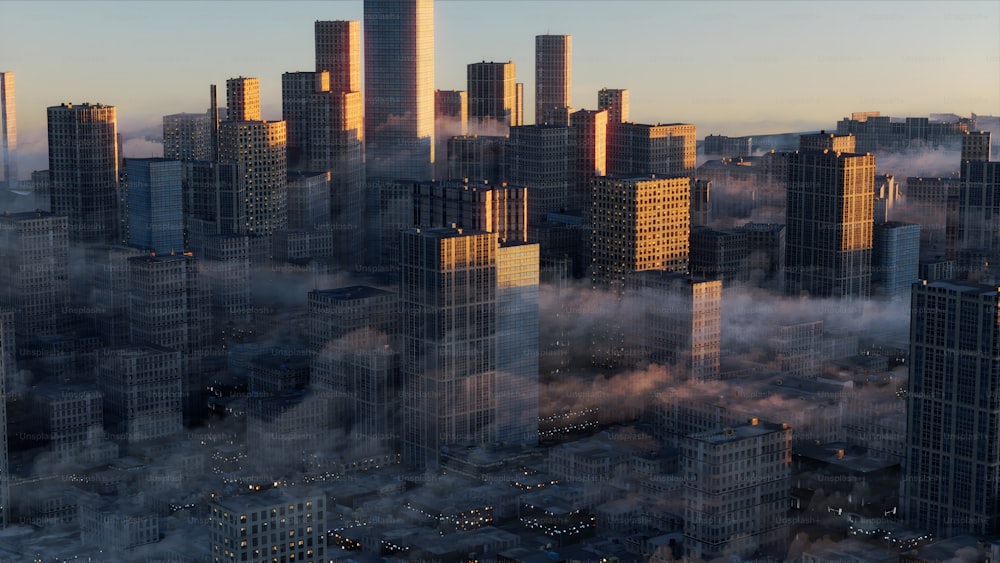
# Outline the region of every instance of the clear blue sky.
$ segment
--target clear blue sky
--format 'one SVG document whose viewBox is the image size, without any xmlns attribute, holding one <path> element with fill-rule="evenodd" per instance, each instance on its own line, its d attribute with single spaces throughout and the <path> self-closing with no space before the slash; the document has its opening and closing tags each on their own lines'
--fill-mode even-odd
<svg viewBox="0 0 1000 563">
<path fill-rule="evenodd" d="M 599 87 L 630 88 L 633 121 L 696 123 L 699 137 L 712 133 L 739 135 L 834 127 L 835 122 L 853 111 L 876 110 L 895 116 L 943 113 L 1000 115 L 1000 1 L 982 0 L 969 2 L 725 1 L 647 0 L 643 1 L 440 0 L 436 1 L 436 87 L 465 90 L 465 64 L 482 60 L 514 61 L 525 88 L 527 118 L 533 119 L 534 35 L 548 33 L 573 35 L 573 106 L 594 109 Z M 63 102 L 99 102 L 117 106 L 121 132 L 133 137 L 158 130 L 161 115 L 207 109 L 209 83 L 224 85 L 227 78 L 241 75 L 260 77 L 265 119 L 280 119 L 280 79 L 282 72 L 313 69 L 313 20 L 362 19 L 361 0 L 251 1 L 7 1 L 0 2 L 0 69 L 16 73 L 19 131 L 25 151 L 44 149 L 45 107 Z"/>
</svg>

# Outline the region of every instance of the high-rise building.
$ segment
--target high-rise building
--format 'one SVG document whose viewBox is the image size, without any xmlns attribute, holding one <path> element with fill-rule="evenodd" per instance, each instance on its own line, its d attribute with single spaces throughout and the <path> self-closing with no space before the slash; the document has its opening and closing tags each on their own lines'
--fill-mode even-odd
<svg viewBox="0 0 1000 563">
<path fill-rule="evenodd" d="M 290 174 L 287 182 L 288 198 L 288 225 L 290 229 L 312 229 L 330 225 L 330 172 L 299 172 Z"/>
<path fill-rule="evenodd" d="M 162 438 L 180 432 L 182 428 L 182 361 L 180 352 L 159 346 L 146 345 L 114 347 L 102 350 L 99 361 L 98 382 L 103 395 L 106 415 L 105 423 L 110 432 L 119 442 L 132 443 Z"/>
<path fill-rule="evenodd" d="M 162 121 L 164 152 L 164 158 L 172 160 L 191 161 L 208 161 L 213 158 L 212 147 L 212 141 L 213 119 L 210 111 L 203 113 L 182 113 L 163 116 Z"/>
<path fill-rule="evenodd" d="M 644 321 L 634 328 L 639 330 L 631 339 L 639 343 L 640 358 L 663 365 L 675 366 L 683 370 L 684 376 L 697 380 L 718 379 L 721 359 L 721 319 L 722 281 L 696 277 L 681 273 L 658 270 L 645 270 L 631 275 L 627 281 L 626 299 L 640 299 L 641 307 L 645 312 Z"/>
<path fill-rule="evenodd" d="M 138 256 L 128 259 L 130 338 L 132 344 L 157 345 L 187 353 L 191 353 L 207 345 L 210 337 L 210 291 L 199 273 L 198 260 L 191 255 L 179 254 Z"/>
<path fill-rule="evenodd" d="M 943 538 L 963 533 L 988 536 L 1000 533 L 1000 513 L 997 508 L 1000 495 L 1000 434 L 996 425 L 989 422 L 1000 418 L 1000 294 L 998 287 L 952 281 L 914 283 L 911 296 L 910 351 L 910 373 L 907 394 L 907 447 L 903 481 L 903 517 L 912 526 Z"/>
<path fill-rule="evenodd" d="M 508 136 L 492 136 L 467 135 L 448 138 L 446 143 L 447 167 L 447 174 L 442 177 L 453 179 L 466 178 L 474 180 L 484 180 L 494 183 L 504 182 L 508 177 L 507 168 L 509 157 L 510 141 Z"/>
<path fill-rule="evenodd" d="M 126 162 L 125 203 L 124 240 L 126 244 L 140 249 L 163 253 L 185 249 L 182 181 L 184 165 L 181 161 L 158 158 L 142 159 L 128 158 Z"/>
<path fill-rule="evenodd" d="M 243 168 L 246 191 L 246 208 L 247 232 L 252 234 L 271 235 L 275 231 L 287 228 L 287 129 L 284 121 L 260 121 L 259 79 L 242 77 L 227 80 L 227 96 L 230 105 L 227 120 L 220 124 L 220 162 L 240 164 Z"/>
<path fill-rule="evenodd" d="M 429 178 L 434 160 L 434 9 L 433 0 L 365 0 L 364 6 L 365 110 L 365 150 L 369 178 L 416 180 Z"/>
<path fill-rule="evenodd" d="M 512 61 L 504 62 L 484 62 L 467 64 L 467 68 L 469 120 L 478 127 L 477 133 L 502 134 L 508 127 L 522 125 L 520 109 L 517 105 L 516 66 Z"/>
<path fill-rule="evenodd" d="M 185 200 L 184 205 L 188 234 L 187 247 L 203 253 L 204 237 L 220 234 L 237 234 L 244 235 L 248 233 L 246 194 L 247 181 L 244 165 L 238 162 L 224 163 L 216 163 L 205 161 L 185 162 Z"/>
<path fill-rule="evenodd" d="M 75 242 L 114 242 L 118 233 L 117 206 L 119 174 L 119 150 L 115 106 L 85 104 L 81 105 L 63 104 L 47 108 L 51 212 L 69 217 L 69 239 Z"/>
<path fill-rule="evenodd" d="M 571 67 L 572 37 L 568 35 L 540 35 L 535 37 L 535 124 L 548 124 L 569 125 L 569 109 L 571 105 Z"/>
<path fill-rule="evenodd" d="M 873 228 L 872 273 L 871 281 L 874 295 L 890 296 L 903 294 L 909 291 L 913 283 L 918 280 L 918 267 L 920 255 L 920 225 L 893 221 L 875 224 Z"/>
<path fill-rule="evenodd" d="M 574 154 L 572 129 L 566 125 L 549 125 L 512 127 L 510 131 L 510 165 L 509 176 L 511 182 L 528 187 L 529 206 L 528 204 L 529 224 L 534 225 L 543 222 L 547 213 L 566 210 L 572 181 L 570 171 Z"/>
<path fill-rule="evenodd" d="M 513 443 L 534 443 L 537 412 L 537 391 L 533 385 L 537 377 L 537 307 L 538 245 L 517 244 L 501 249 L 495 234 L 454 228 L 410 229 L 402 234 L 401 310 L 403 319 L 402 398 L 403 461 L 417 467 L 438 467 L 441 446 L 457 443 L 484 444 L 502 440 Z"/>
<path fill-rule="evenodd" d="M 538 353 L 539 321 L 539 245 L 515 241 L 500 244 L 497 253 L 497 288 L 496 292 L 497 334 L 496 392 L 495 403 L 497 432 L 496 439 L 500 443 L 531 445 L 537 444 L 539 411 L 538 391 L 539 357 Z"/>
<path fill-rule="evenodd" d="M 607 172 L 607 131 L 609 118 L 607 110 L 580 110 L 571 114 L 572 143 L 574 152 L 570 166 L 573 180 L 566 207 L 572 210 L 584 210 L 589 207 L 591 195 L 591 182 L 596 177 L 604 176 Z"/>
<path fill-rule="evenodd" d="M 804 292 L 815 297 L 847 297 L 864 298 L 870 295 L 875 163 L 875 155 L 852 153 L 853 136 L 817 134 L 801 136 L 800 144 L 805 148 L 788 155 L 787 205 L 786 276 L 785 293 L 798 296 Z"/>
<path fill-rule="evenodd" d="M 414 213 L 413 226 L 423 228 L 438 228 L 452 226 L 465 229 L 495 233 L 502 242 L 527 241 L 527 188 L 495 184 L 446 181 L 442 182 L 420 183 L 414 185 Z"/>
<path fill-rule="evenodd" d="M 11 390 L 7 383 L 13 379 L 12 375 L 16 368 L 14 364 L 15 336 L 13 312 L 0 310 L 0 391 L 5 398 Z M 7 417 L 6 400 L 0 402 L 0 528 L 5 528 L 9 517 L 9 508 L 10 504 L 9 487 L 10 482 L 7 431 Z"/>
<path fill-rule="evenodd" d="M 630 114 L 629 93 L 629 89 L 614 89 L 602 88 L 598 93 L 598 101 L 597 105 L 598 109 L 607 109 L 609 123 L 624 123 L 629 121 Z"/>
<path fill-rule="evenodd" d="M 690 219 L 689 209 L 690 181 L 687 177 L 651 177 L 619 178 L 604 177 L 594 179 L 591 215 L 592 232 L 591 243 L 592 252 L 591 279 L 595 286 L 607 287 L 624 281 L 632 272 L 648 270 L 686 271 L 688 266 Z"/>
<path fill-rule="evenodd" d="M 260 94 L 260 85 L 259 78 L 241 77 L 227 79 L 227 121 L 261 121 Z"/>
<path fill-rule="evenodd" d="M 467 92 L 456 90 L 435 90 L 435 154 L 434 177 L 438 179 L 457 177 L 448 175 L 447 147 L 450 139 L 456 136 L 464 136 L 468 133 L 469 109 Z"/>
<path fill-rule="evenodd" d="M 315 71 L 320 72 L 325 71 L 330 73 L 330 90 L 337 92 L 361 92 L 361 36 L 360 21 L 335 20 L 335 21 L 316 21 L 314 25 L 315 59 Z"/>
<path fill-rule="evenodd" d="M 313 151 L 311 144 L 314 134 L 313 129 L 329 125 L 318 123 L 313 119 L 314 106 L 325 101 L 328 97 L 321 94 L 330 91 L 330 74 L 326 71 L 314 72 L 290 72 L 282 74 L 282 117 L 286 124 L 287 142 L 287 165 L 290 170 L 310 170 L 310 157 Z"/>
<path fill-rule="evenodd" d="M 0 72 L 0 150 L 2 150 L 2 159 L 0 159 L 3 169 L 2 179 L 6 186 L 11 189 L 16 188 L 19 179 L 17 167 L 17 138 L 16 115 L 16 102 L 14 74 L 9 72 Z"/>
<path fill-rule="evenodd" d="M 960 181 L 958 193 L 957 227 L 955 235 L 960 267 L 970 272 L 977 272 L 992 264 L 1000 263 L 1000 200 L 1000 162 L 990 162 L 990 131 L 964 134 L 962 146 Z"/>
<path fill-rule="evenodd" d="M 68 221 L 66 217 L 38 211 L 0 215 L 0 247 L 5 258 L 0 262 L 0 305 L 15 311 L 16 332 L 27 337 L 53 333 L 63 328 L 70 299 Z"/>
<path fill-rule="evenodd" d="M 692 124 L 644 124 L 615 122 L 609 119 L 607 148 L 608 154 L 608 174 L 619 175 L 665 174 L 672 175 L 689 175 L 694 173 L 696 165 L 696 126 Z"/>
<path fill-rule="evenodd" d="M 687 558 L 697 561 L 748 557 L 760 552 L 783 555 L 787 544 L 788 524 L 787 512 L 791 491 L 791 453 L 792 431 L 787 424 L 776 424 L 750 419 L 749 423 L 691 434 L 681 440 L 681 449 L 685 504 L 684 525 L 684 545 Z"/>
</svg>

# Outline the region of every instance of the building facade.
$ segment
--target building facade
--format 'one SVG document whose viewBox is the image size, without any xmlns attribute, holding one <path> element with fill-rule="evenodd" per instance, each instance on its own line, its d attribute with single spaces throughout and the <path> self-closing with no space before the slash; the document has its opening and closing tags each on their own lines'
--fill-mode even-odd
<svg viewBox="0 0 1000 563">
<path fill-rule="evenodd" d="M 915 529 L 930 531 L 939 538 L 963 533 L 994 535 L 1000 531 L 1000 514 L 996 509 L 1000 491 L 1000 438 L 997 427 L 989 422 L 1000 418 L 1000 316 L 1000 292 L 997 287 L 952 281 L 914 283 L 911 296 L 910 348 L 910 375 L 907 397 L 906 457 L 903 480 L 903 517 Z"/>
<path fill-rule="evenodd" d="M 871 290 L 871 260 L 874 196 L 875 156 L 870 154 L 853 154 L 851 146 L 854 137 L 818 134 L 801 136 L 800 144 L 805 148 L 788 155 L 786 265 L 785 293 L 796 296 L 804 293 L 816 297 L 869 297 Z"/>
<path fill-rule="evenodd" d="M 0 176 L 8 189 L 16 188 L 19 179 L 17 167 L 17 143 L 16 108 L 16 101 L 14 73 L 9 71 L 0 73 L 0 151 L 2 155 L 0 162 L 3 172 Z"/>
<path fill-rule="evenodd" d="M 163 253 L 185 249 L 182 182 L 184 165 L 180 161 L 154 158 L 146 159 L 128 158 L 126 162 L 125 203 L 123 211 L 124 243 L 140 249 Z"/>
<path fill-rule="evenodd" d="M 429 178 L 434 160 L 434 0 L 365 0 L 364 6 L 365 110 L 365 147 L 367 174 L 369 178 L 393 180 L 420 180 Z"/>
<path fill-rule="evenodd" d="M 512 60 L 505 63 L 483 61 L 479 63 L 470 63 L 467 67 L 468 114 L 470 122 L 474 123 L 479 133 L 500 134 L 509 127 L 523 125 L 522 108 L 518 106 L 516 67 Z"/>
<path fill-rule="evenodd" d="M 47 108 L 51 212 L 69 217 L 69 237 L 72 242 L 114 243 L 118 234 L 118 215 L 119 149 L 115 107 L 98 104 L 64 104 Z"/>
<path fill-rule="evenodd" d="M 571 71 L 572 37 L 568 35 L 540 35 L 535 37 L 535 124 L 549 123 L 559 125 L 569 125 L 568 115 L 571 104 L 571 90 L 572 78 Z"/>
<path fill-rule="evenodd" d="M 66 217 L 40 211 L 0 215 L 0 246 L 3 250 L 4 260 L 0 261 L 0 306 L 14 310 L 16 331 L 26 337 L 56 332 L 64 326 L 64 322 L 68 317 L 66 310 L 70 304 L 69 253 L 69 222 Z"/>
</svg>

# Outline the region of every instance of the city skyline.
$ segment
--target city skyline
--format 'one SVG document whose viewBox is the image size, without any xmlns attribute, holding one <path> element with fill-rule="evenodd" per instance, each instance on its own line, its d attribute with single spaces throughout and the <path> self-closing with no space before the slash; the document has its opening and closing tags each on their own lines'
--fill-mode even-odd
<svg viewBox="0 0 1000 563">
<path fill-rule="evenodd" d="M 854 111 L 881 111 L 884 116 L 926 115 L 936 112 L 992 114 L 1000 113 L 1000 34 L 1000 6 L 986 2 L 943 3 L 929 2 L 835 3 L 625 2 L 610 14 L 563 2 L 438 1 L 435 6 L 435 89 L 465 89 L 466 64 L 483 60 L 514 61 L 526 83 L 525 123 L 534 123 L 534 37 L 545 33 L 573 35 L 573 108 L 595 110 L 600 87 L 630 89 L 633 120 L 640 122 L 685 122 L 698 124 L 700 132 L 735 135 L 830 129 L 837 120 Z M 313 69 L 313 20 L 363 20 L 361 0 L 324 2 L 254 2 L 248 10 L 234 13 L 229 2 L 198 3 L 197 20 L 189 3 L 143 2 L 90 2 L 87 9 L 61 2 L 5 2 L 5 19 L 16 23 L 0 39 L 0 68 L 18 76 L 21 176 L 26 179 L 45 147 L 45 107 L 62 103 L 102 103 L 119 107 L 126 156 L 152 156 L 158 131 L 162 115 L 206 110 L 205 87 L 238 75 L 260 77 L 263 119 L 281 118 L 281 73 Z M 113 52 L 119 69 L 147 64 L 147 73 L 108 73 L 105 60 Z M 829 49 L 802 49 L 815 37 L 829 37 Z M 865 88 L 840 87 L 834 81 L 845 74 Z M 115 31 L 101 38 L 89 33 L 95 24 Z M 247 30 L 258 29 L 267 40 L 247 42 Z M 466 25 L 487 17 L 490 25 Z M 915 41 L 892 40 L 903 33 Z M 41 35 L 49 40 L 30 49 Z"/>
</svg>

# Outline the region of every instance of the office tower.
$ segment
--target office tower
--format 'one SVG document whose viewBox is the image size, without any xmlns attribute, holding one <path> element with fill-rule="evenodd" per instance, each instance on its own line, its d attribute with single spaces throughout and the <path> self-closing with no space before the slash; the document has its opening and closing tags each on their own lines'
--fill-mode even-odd
<svg viewBox="0 0 1000 563">
<path fill-rule="evenodd" d="M 246 167 L 239 163 L 218 163 L 200 161 L 185 163 L 184 205 L 188 235 L 187 247 L 200 254 L 203 250 L 205 237 L 220 234 L 231 234 L 246 235 L 248 222 Z"/>
<path fill-rule="evenodd" d="M 1000 436 L 996 425 L 989 422 L 1000 417 L 1000 293 L 995 285 L 983 285 L 953 281 L 913 284 L 911 299 L 910 348 L 910 376 L 907 394 L 907 449 L 903 480 L 903 517 L 910 526 L 933 533 L 937 537 L 950 537 L 957 534 L 996 535 L 1000 529 L 1000 514 L 997 509 L 1000 492 Z"/>
<path fill-rule="evenodd" d="M 25 212 L 0 215 L 0 247 L 3 251 L 4 260 L 0 261 L 0 305 L 15 311 L 16 333 L 31 337 L 54 333 L 63 328 L 70 299 L 68 218 L 45 212 Z"/>
<path fill-rule="evenodd" d="M 510 149 L 509 137 L 505 136 L 453 136 L 446 141 L 447 173 L 444 177 L 453 179 L 466 178 L 474 180 L 485 180 L 492 183 L 498 183 L 506 180 L 508 176 L 507 167 Z"/>
<path fill-rule="evenodd" d="M 592 250 L 591 279 L 595 286 L 607 287 L 624 281 L 632 272 L 648 270 L 686 271 L 688 265 L 690 224 L 689 217 L 690 180 L 686 177 L 651 177 L 617 178 L 604 177 L 594 179 L 591 215 L 592 231 L 591 246 Z"/>
<path fill-rule="evenodd" d="M 535 37 L 535 124 L 549 123 L 560 125 L 569 125 L 568 115 L 571 104 L 571 64 L 572 38 L 568 35 L 540 35 Z"/>
<path fill-rule="evenodd" d="M 691 434 L 682 439 L 681 448 L 685 506 L 684 523 L 684 541 L 686 556 L 692 560 L 710 561 L 719 558 L 745 558 L 761 552 L 783 556 L 787 544 L 788 524 L 787 512 L 791 491 L 790 479 L 792 430 L 785 424 L 776 424 L 750 419 L 749 423 Z"/>
<path fill-rule="evenodd" d="M 497 242 L 495 234 L 450 228 L 437 229 L 411 229 L 403 232 L 401 248 L 401 308 L 403 321 L 401 424 L 404 462 L 419 468 L 437 468 L 441 446 L 457 443 L 485 444 L 497 439 L 497 391 L 496 384 L 497 352 Z"/>
<path fill-rule="evenodd" d="M 614 89 L 602 88 L 598 93 L 598 98 L 597 109 L 608 109 L 608 119 L 609 123 L 624 123 L 629 121 L 630 114 L 629 93 L 629 89 Z"/>
<path fill-rule="evenodd" d="M 125 199 L 126 203 L 125 244 L 141 249 L 164 253 L 185 249 L 184 240 L 183 193 L 182 188 L 183 162 L 159 158 L 141 159 L 128 158 L 126 164 Z"/>
<path fill-rule="evenodd" d="M 260 83 L 258 78 L 241 76 L 237 78 L 231 78 L 227 80 L 227 121 L 261 121 L 260 96 Z"/>
<path fill-rule="evenodd" d="M 57 384 L 45 384 L 35 387 L 31 392 L 32 399 L 29 403 L 34 418 L 41 419 L 43 429 L 49 438 L 49 450 L 58 463 L 75 462 L 90 462 L 106 456 L 112 452 L 117 453 L 117 446 L 104 443 L 105 431 L 103 425 L 103 394 L 91 384 L 77 384 L 61 382 Z"/>
<path fill-rule="evenodd" d="M 920 250 L 920 225 L 893 221 L 875 224 L 873 228 L 872 269 L 872 277 L 871 282 L 874 294 L 885 296 L 899 295 L 909 292 L 912 284 L 918 280 L 918 269 Z"/>
<path fill-rule="evenodd" d="M 378 271 L 390 273 L 397 272 L 400 256 L 400 231 L 413 227 L 414 211 L 414 182 L 376 182 L 370 184 L 367 196 L 366 209 L 370 215 L 367 224 L 367 247 L 378 250 L 378 255 L 372 257 L 374 262 L 378 262 Z"/>
<path fill-rule="evenodd" d="M 468 111 L 469 119 L 477 128 L 477 133 L 503 134 L 509 127 L 520 125 L 522 121 L 517 104 L 516 67 L 512 61 L 504 62 L 484 62 L 467 64 L 467 73 Z"/>
<path fill-rule="evenodd" d="M 318 354 L 315 359 L 329 363 L 348 356 L 356 351 L 373 347 L 381 348 L 383 344 L 390 343 L 400 333 L 399 306 L 398 297 L 395 293 L 366 286 L 350 286 L 329 290 L 314 290 L 308 293 L 309 314 L 308 337 L 309 349 Z M 346 389 L 346 382 L 337 379 L 341 374 L 329 369 L 323 369 L 314 362 L 312 382 L 325 389 Z"/>
<path fill-rule="evenodd" d="M 572 131 L 570 127 L 559 125 L 534 125 L 531 126 L 512 127 L 510 131 L 510 182 L 517 184 L 527 186 L 529 201 L 529 224 L 537 224 L 543 222 L 547 213 L 566 210 L 571 182 L 570 173 L 573 155 L 572 140 Z"/>
<path fill-rule="evenodd" d="M 275 231 L 287 228 L 287 181 L 286 126 L 284 121 L 260 121 L 259 84 L 258 79 L 241 77 L 227 80 L 227 96 L 230 106 L 227 120 L 220 123 L 220 142 L 219 157 L 221 163 L 236 163 L 242 166 L 245 180 L 247 232 L 251 234 L 270 235 Z"/>
<path fill-rule="evenodd" d="M 217 563 L 248 561 L 255 563 L 269 560 L 276 556 L 290 561 L 313 562 L 328 561 L 327 550 L 328 519 L 332 523 L 334 511 L 326 505 L 326 493 L 301 488 L 281 487 L 272 489 L 229 496 L 215 496 L 211 503 L 208 521 L 212 562 Z"/>
<path fill-rule="evenodd" d="M 14 74 L 9 72 L 0 72 L 0 145 L 2 145 L 2 159 L 3 173 L 2 178 L 8 189 L 16 189 L 19 178 L 17 167 L 17 138 L 16 115 L 16 102 Z"/>
<path fill-rule="evenodd" d="M 800 136 L 802 146 L 809 147 L 788 155 L 786 269 L 785 293 L 795 296 L 805 293 L 815 297 L 845 297 L 864 298 L 870 295 L 871 260 L 874 190 L 875 156 L 868 154 L 853 154 L 851 147 L 854 137 L 822 134 Z"/>
<path fill-rule="evenodd" d="M 968 133 L 963 137 L 960 181 L 955 232 L 958 260 L 960 267 L 974 275 L 990 265 L 1000 263 L 1000 162 L 990 162 L 990 132 Z"/>
<path fill-rule="evenodd" d="M 456 177 L 448 175 L 447 147 L 451 138 L 457 136 L 464 136 L 468 133 L 469 111 L 467 92 L 455 90 L 435 90 L 435 154 L 434 177 L 439 179 Z"/>
<path fill-rule="evenodd" d="M 538 399 L 539 277 L 539 245 L 515 241 L 501 244 L 497 251 L 496 328 L 496 394 L 494 400 L 496 415 L 496 440 L 501 443 L 531 445 L 537 444 L 539 411 Z"/>
<path fill-rule="evenodd" d="M 86 251 L 86 261 L 89 267 L 88 274 L 92 284 L 88 306 L 93 307 L 95 313 L 91 316 L 95 322 L 98 333 L 106 344 L 112 346 L 127 344 L 129 339 L 129 314 L 128 259 L 141 254 L 136 249 L 117 245 L 100 246 L 88 247 Z"/>
<path fill-rule="evenodd" d="M 286 122 L 287 142 L 287 165 L 289 170 L 310 170 L 313 153 L 312 142 L 322 133 L 313 130 L 330 126 L 327 122 L 320 122 L 314 117 L 321 117 L 320 111 L 313 115 L 316 106 L 328 101 L 330 89 L 330 73 L 326 71 L 315 72 L 288 72 L 282 74 L 282 119 Z"/>
<path fill-rule="evenodd" d="M 98 104 L 77 106 L 64 104 L 47 108 L 51 210 L 55 214 L 69 217 L 69 239 L 74 242 L 113 242 L 118 234 L 117 206 L 119 173 L 119 151 L 115 107 Z"/>
<path fill-rule="evenodd" d="M 646 270 L 633 274 L 627 281 L 626 298 L 639 300 L 645 315 L 635 339 L 641 343 L 642 358 L 657 364 L 675 366 L 683 370 L 686 377 L 697 380 L 717 379 L 719 375 L 721 352 L 721 306 L 723 285 L 721 280 L 714 280 L 661 270 Z"/>
<path fill-rule="evenodd" d="M 365 149 L 368 178 L 416 180 L 429 178 L 434 160 L 434 42 L 433 38 L 434 12 L 433 0 L 366 0 L 364 4 L 365 118 Z"/>
<path fill-rule="evenodd" d="M 109 431 L 118 441 L 130 444 L 174 435 L 182 430 L 182 360 L 180 352 L 159 346 L 145 345 L 115 347 L 102 350 L 99 355 L 98 384 L 103 395 L 106 415 L 105 424 Z"/>
<path fill-rule="evenodd" d="M 607 171 L 607 142 L 608 112 L 604 110 L 580 110 L 571 115 L 572 144 L 575 152 L 571 166 L 573 184 L 566 206 L 569 209 L 582 211 L 589 207 L 591 194 L 591 182 L 596 177 L 604 176 Z"/>
<path fill-rule="evenodd" d="M 615 175 L 655 174 L 684 175 L 693 174 L 696 166 L 696 126 L 692 124 L 641 124 L 612 122 L 609 118 L 607 147 L 608 153 L 608 174 Z"/>
<path fill-rule="evenodd" d="M 251 268 L 253 260 L 254 244 L 252 237 L 246 235 L 226 234 L 218 234 L 204 237 L 196 255 L 201 257 L 199 272 L 205 279 L 210 290 L 211 317 L 215 324 L 213 332 L 231 334 L 242 330 L 253 321 L 253 284 L 251 278 Z"/>
<path fill-rule="evenodd" d="M 335 21 L 318 21 L 314 22 L 315 68 L 316 72 L 330 72 L 330 90 L 337 92 L 361 92 L 361 35 L 360 22 L 354 21 L 337 20 Z"/>
<path fill-rule="evenodd" d="M 707 225 L 711 220 L 712 215 L 711 194 L 712 183 L 710 180 L 696 179 L 692 179 L 691 186 L 691 225 Z"/>
<path fill-rule="evenodd" d="M 203 113 L 182 113 L 163 116 L 162 121 L 164 152 L 164 158 L 172 160 L 191 161 L 209 161 L 213 159 L 212 148 L 212 133 L 214 124 L 210 110 Z"/>
<path fill-rule="evenodd" d="M 288 228 L 293 229 L 312 229 L 330 225 L 330 172 L 298 172 L 289 174 L 287 185 L 288 195 Z"/>
<path fill-rule="evenodd" d="M 135 256 L 127 259 L 129 295 L 130 343 L 138 345 L 155 345 L 173 349 L 189 354 L 207 345 L 210 338 L 210 292 L 200 275 L 198 261 L 190 254 Z"/>
<path fill-rule="evenodd" d="M 745 280 L 748 254 L 748 233 L 742 229 L 724 229 L 718 230 L 703 226 L 691 227 L 690 236 L 690 272 L 695 275 L 713 279 L 721 280 L 724 286 L 729 287 L 736 281 Z"/>
<path fill-rule="evenodd" d="M 51 206 L 51 195 L 49 170 L 42 170 L 40 171 L 32 171 L 31 176 L 31 180 L 34 201 L 36 209 L 44 210 L 48 211 Z"/>
<path fill-rule="evenodd" d="M 751 222 L 744 225 L 743 229 L 747 234 L 747 243 L 748 257 L 746 267 L 748 279 L 755 286 L 778 291 L 783 291 L 785 275 L 786 241 L 786 234 L 785 225 L 779 224 L 755 223 Z"/>
<path fill-rule="evenodd" d="M 528 209 L 527 188 L 483 183 L 446 181 L 442 182 L 420 183 L 414 185 L 414 216 L 412 226 L 423 228 L 438 228 L 452 226 L 459 228 L 495 233 L 501 241 L 527 241 L 527 215 Z"/>
</svg>

